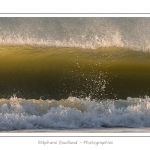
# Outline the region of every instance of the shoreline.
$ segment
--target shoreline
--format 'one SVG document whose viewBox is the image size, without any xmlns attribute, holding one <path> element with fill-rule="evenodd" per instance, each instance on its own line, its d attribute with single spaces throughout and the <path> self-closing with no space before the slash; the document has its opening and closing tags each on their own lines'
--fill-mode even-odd
<svg viewBox="0 0 150 150">
<path fill-rule="evenodd" d="M 92 129 L 94 128 L 90 128 L 74 129 L 28 129 L 14 130 L 4 131 L 0 131 L 2 133 L 150 133 L 150 128 L 148 127 L 149 128 L 144 127 L 146 128 L 141 127 L 143 128 L 124 128 L 118 127 L 120 128 L 96 128 Z"/>
</svg>

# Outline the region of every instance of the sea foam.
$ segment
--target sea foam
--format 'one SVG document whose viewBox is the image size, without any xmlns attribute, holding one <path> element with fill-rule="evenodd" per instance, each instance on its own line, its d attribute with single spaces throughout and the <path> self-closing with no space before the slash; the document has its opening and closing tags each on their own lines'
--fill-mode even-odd
<svg viewBox="0 0 150 150">
<path fill-rule="evenodd" d="M 88 98 L 84 99 L 80 99 L 75 97 L 70 97 L 67 99 L 58 101 L 54 100 L 37 100 L 33 99 L 27 100 L 21 98 L 13 97 L 9 99 L 0 99 L 0 129 L 3 130 L 27 129 L 57 129 L 62 128 L 66 129 L 81 128 L 90 128 L 113 127 L 150 127 L 150 97 L 140 98 L 127 98 L 127 100 L 106 100 L 92 101 Z"/>
</svg>

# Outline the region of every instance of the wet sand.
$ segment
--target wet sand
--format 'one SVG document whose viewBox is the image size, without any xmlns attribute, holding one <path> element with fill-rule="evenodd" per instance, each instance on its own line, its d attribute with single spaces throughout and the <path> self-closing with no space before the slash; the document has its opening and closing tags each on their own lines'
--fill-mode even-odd
<svg viewBox="0 0 150 150">
<path fill-rule="evenodd" d="M 0 131 L 3 133 L 150 133 L 150 128 L 106 128 L 90 129 L 85 128 L 81 129 L 39 129 L 19 130 L 4 131 Z"/>
</svg>

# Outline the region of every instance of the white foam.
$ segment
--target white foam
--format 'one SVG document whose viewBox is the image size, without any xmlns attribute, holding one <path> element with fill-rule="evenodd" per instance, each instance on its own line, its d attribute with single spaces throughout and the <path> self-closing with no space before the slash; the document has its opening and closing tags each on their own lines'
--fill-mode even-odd
<svg viewBox="0 0 150 150">
<path fill-rule="evenodd" d="M 142 98 L 129 98 L 126 100 L 112 100 L 92 101 L 89 99 L 81 99 L 73 97 L 69 97 L 68 99 L 59 101 L 53 100 L 27 100 L 15 97 L 10 98 L 12 99 L 0 99 L 0 130 L 26 129 L 55 128 L 53 129 L 62 128 L 70 129 L 73 128 L 89 128 L 112 127 L 150 127 L 150 97 Z"/>
</svg>

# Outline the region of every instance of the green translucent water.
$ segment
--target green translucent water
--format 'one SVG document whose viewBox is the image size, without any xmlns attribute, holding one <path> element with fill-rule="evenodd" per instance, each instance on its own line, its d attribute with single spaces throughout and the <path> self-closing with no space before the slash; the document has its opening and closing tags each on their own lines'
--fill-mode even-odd
<svg viewBox="0 0 150 150">
<path fill-rule="evenodd" d="M 50 47 L 22 45 L 11 46 L 5 45 L 0 45 L 0 98 L 8 98 L 14 94 L 18 97 L 27 98 L 33 98 L 38 99 L 42 96 L 42 99 L 57 99 L 68 98 L 69 96 L 84 97 L 90 97 L 94 99 L 109 99 L 107 98 L 115 99 L 121 99 L 129 97 L 137 97 L 142 96 L 149 95 L 150 87 L 150 53 L 148 52 L 137 51 L 125 48 L 117 47 L 103 47 L 96 49 L 85 49 L 70 47 Z"/>
</svg>

